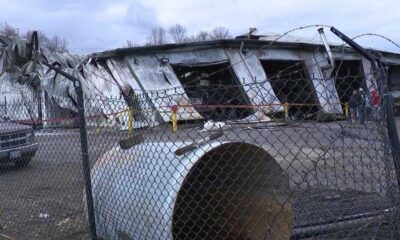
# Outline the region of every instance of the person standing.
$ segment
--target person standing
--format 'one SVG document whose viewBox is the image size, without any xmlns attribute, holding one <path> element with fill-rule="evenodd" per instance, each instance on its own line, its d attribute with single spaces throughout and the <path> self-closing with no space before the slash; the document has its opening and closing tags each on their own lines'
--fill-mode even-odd
<svg viewBox="0 0 400 240">
<path fill-rule="evenodd" d="M 359 99 L 358 112 L 358 116 L 360 124 L 365 124 L 366 122 L 366 117 L 367 111 L 366 107 L 367 101 L 366 95 L 363 89 L 361 87 L 359 90 Z"/>
<path fill-rule="evenodd" d="M 351 116 L 352 123 L 355 123 L 357 121 L 358 109 L 360 104 L 361 98 L 359 93 L 358 90 L 354 89 L 353 92 L 352 96 L 351 96 L 349 101 L 349 105 Z"/>
<path fill-rule="evenodd" d="M 379 94 L 377 90 L 373 90 L 371 93 L 372 110 L 372 114 L 374 119 L 377 120 L 379 119 L 380 113 L 380 106 L 379 108 L 380 103 L 380 99 Z"/>
</svg>

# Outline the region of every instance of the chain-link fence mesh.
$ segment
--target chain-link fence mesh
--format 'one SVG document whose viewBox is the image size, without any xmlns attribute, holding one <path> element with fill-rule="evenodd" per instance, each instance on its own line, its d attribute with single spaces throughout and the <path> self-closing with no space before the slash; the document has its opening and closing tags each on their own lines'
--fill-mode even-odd
<svg viewBox="0 0 400 240">
<path fill-rule="evenodd" d="M 237 80 L 224 76 L 211 83 L 210 76 L 199 70 L 190 77 L 184 68 L 174 69 L 183 76 L 184 87 L 157 91 L 150 91 L 119 99 L 114 99 L 97 96 L 85 96 L 84 105 L 96 232 L 99 238 L 108 239 L 325 239 L 399 239 L 398 185 L 386 123 L 385 101 L 372 73 L 366 74 L 359 61 L 338 61 L 332 75 L 325 77 L 311 76 L 302 61 L 262 61 L 268 80 L 249 84 L 237 84 Z M 0 175 L 0 237 L 20 239 L 84 239 L 89 237 L 84 174 L 82 170 L 82 152 L 76 101 L 72 98 L 54 98 L 44 94 L 38 98 L 8 103 L 2 107 L 2 122 L 0 126 L 1 162 Z M 38 105 L 42 105 L 43 117 L 38 121 Z M 262 104 L 252 104 L 251 98 L 258 98 Z"/>
</svg>

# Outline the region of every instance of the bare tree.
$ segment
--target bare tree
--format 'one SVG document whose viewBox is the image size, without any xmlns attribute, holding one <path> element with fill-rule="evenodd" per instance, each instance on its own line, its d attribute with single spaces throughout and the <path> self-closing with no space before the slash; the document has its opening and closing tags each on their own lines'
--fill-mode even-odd
<svg viewBox="0 0 400 240">
<path fill-rule="evenodd" d="M 212 40 L 225 39 L 232 38 L 229 34 L 229 30 L 227 28 L 223 27 L 215 27 L 211 32 L 209 38 Z"/>
<path fill-rule="evenodd" d="M 125 45 L 122 46 L 124 47 L 128 47 L 126 48 L 134 47 L 138 47 L 141 45 L 137 43 L 136 43 L 133 41 L 128 39 L 128 41 L 127 39 Z"/>
<path fill-rule="evenodd" d="M 179 24 L 175 24 L 175 25 L 170 27 L 168 30 L 168 32 L 173 42 L 178 43 L 183 43 L 188 41 L 187 34 L 187 29 L 181 25 Z"/>
<path fill-rule="evenodd" d="M 147 36 L 148 41 L 146 45 L 154 46 L 155 45 L 163 45 L 168 43 L 167 32 L 163 27 L 158 27 L 152 29 L 148 37 Z"/>
<path fill-rule="evenodd" d="M 39 46 L 47 48 L 50 52 L 63 53 L 69 52 L 68 51 L 67 43 L 66 39 L 56 36 L 50 39 L 46 36 L 44 32 L 40 31 L 37 31 L 38 37 Z M 29 30 L 24 34 L 21 37 L 29 41 L 31 38 L 31 36 L 34 31 L 33 30 Z"/>
<path fill-rule="evenodd" d="M 67 41 L 63 38 L 57 36 L 52 37 L 46 45 L 50 52 L 63 53 L 67 53 L 68 51 L 67 45 Z"/>
<path fill-rule="evenodd" d="M 9 37 L 14 37 L 19 36 L 19 29 L 14 27 L 10 25 L 6 22 L 5 22 L 1 24 L 0 25 L 0 35 L 3 35 Z"/>
<path fill-rule="evenodd" d="M 204 31 L 200 31 L 196 36 L 196 41 L 204 41 L 209 40 L 210 34 L 208 32 Z"/>
</svg>

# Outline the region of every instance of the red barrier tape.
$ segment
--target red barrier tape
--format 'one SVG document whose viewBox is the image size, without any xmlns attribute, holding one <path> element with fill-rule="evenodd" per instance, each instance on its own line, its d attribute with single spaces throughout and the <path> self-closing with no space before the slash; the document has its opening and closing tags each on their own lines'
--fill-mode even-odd
<svg viewBox="0 0 400 240">
<path fill-rule="evenodd" d="M 247 109 L 254 109 L 261 108 L 274 107 L 278 106 L 285 107 L 285 103 L 277 103 L 275 104 L 249 105 L 232 105 L 234 104 L 226 105 L 204 105 L 196 104 L 192 105 L 188 104 L 184 105 L 160 106 L 159 105 L 158 109 L 164 108 L 170 110 L 165 112 L 170 112 L 177 111 L 181 108 L 185 109 L 186 108 L 224 108 Z M 13 122 L 32 125 L 36 124 L 51 123 L 59 123 L 65 121 L 74 121 L 79 119 L 78 115 L 73 117 L 59 118 L 53 118 L 42 120 L 13 120 Z M 95 115 L 86 116 L 86 120 L 91 120 L 101 118 L 107 119 L 111 117 L 132 111 L 143 112 L 147 109 L 137 110 L 126 109 L 120 111 L 107 114 L 103 113 Z M 293 106 L 319 106 L 319 104 L 297 103 L 289 103 L 288 107 Z M 153 112 L 157 111 L 157 110 L 149 109 Z M 339 104 L 343 105 L 342 103 Z"/>
</svg>

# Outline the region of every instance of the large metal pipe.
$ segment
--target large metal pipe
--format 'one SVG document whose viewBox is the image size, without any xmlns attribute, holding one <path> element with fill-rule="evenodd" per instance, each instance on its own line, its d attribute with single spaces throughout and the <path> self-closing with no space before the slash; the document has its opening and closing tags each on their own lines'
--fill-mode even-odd
<svg viewBox="0 0 400 240">
<path fill-rule="evenodd" d="M 216 140 L 204 144 L 195 149 L 180 156 L 175 155 L 174 151 L 188 144 L 179 142 L 142 143 L 124 151 L 118 147 L 108 152 L 96 162 L 92 170 L 93 191 L 98 231 L 99 236 L 109 239 L 257 239 L 290 239 L 293 217 L 292 205 L 289 201 L 289 181 L 282 169 L 271 156 L 260 147 L 248 143 L 236 142 L 221 142 Z"/>
</svg>

